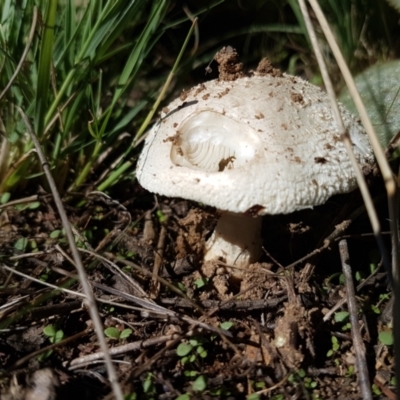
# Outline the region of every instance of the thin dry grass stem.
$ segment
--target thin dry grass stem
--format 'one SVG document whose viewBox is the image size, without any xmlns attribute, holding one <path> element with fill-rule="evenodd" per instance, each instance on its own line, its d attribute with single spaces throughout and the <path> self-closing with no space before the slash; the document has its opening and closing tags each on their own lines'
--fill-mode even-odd
<svg viewBox="0 0 400 400">
<path fill-rule="evenodd" d="M 64 339 L 56 343 L 54 343 L 39 349 L 18 360 L 10 367 L 8 369 L 9 372 L 19 368 L 31 359 L 38 357 L 39 355 L 51 350 L 65 346 L 71 342 L 84 336 L 90 332 L 90 330 L 86 329 L 74 335 Z"/>
<path fill-rule="evenodd" d="M 363 400 L 372 400 L 371 384 L 369 378 L 368 369 L 365 352 L 365 347 L 360 332 L 360 327 L 358 321 L 358 309 L 355 297 L 355 290 L 352 275 L 351 267 L 349 263 L 349 256 L 347 244 L 347 241 L 344 239 L 339 242 L 339 249 L 343 272 L 345 279 L 346 294 L 351 326 L 351 333 L 358 371 L 358 377 Z"/>
<path fill-rule="evenodd" d="M 331 101 L 331 105 L 335 120 L 349 156 L 354 170 L 356 174 L 356 178 L 370 219 L 373 230 L 376 235 L 379 235 L 380 231 L 380 226 L 378 218 L 363 174 L 354 155 L 350 139 L 343 122 L 336 99 L 332 83 L 327 70 L 325 61 L 318 43 L 318 41 L 304 0 L 299 0 L 299 4 L 304 18 L 309 36 L 313 47 L 328 95 Z"/>
<path fill-rule="evenodd" d="M 153 338 L 142 340 L 137 341 L 114 347 L 110 349 L 110 354 L 114 356 L 121 355 L 125 354 L 129 352 L 143 349 L 158 345 L 174 339 L 180 335 L 172 334 L 174 335 L 168 335 L 160 336 Z M 76 358 L 70 362 L 65 362 L 62 364 L 70 369 L 68 370 L 73 370 L 92 363 L 103 358 L 102 352 L 98 352 Z"/>
<path fill-rule="evenodd" d="M 184 293 L 165 279 L 159 276 L 158 275 L 158 280 L 170 290 L 191 303 L 195 309 L 204 314 L 205 311 L 195 302 L 191 299 Z M 149 271 L 132 262 L 127 260 L 117 259 L 115 255 L 111 253 L 105 253 L 105 256 L 114 259 L 123 264 L 130 267 L 143 274 L 149 277 L 153 276 L 152 272 Z"/>
<path fill-rule="evenodd" d="M 144 315 L 148 314 L 148 310 L 145 308 L 141 307 L 137 307 L 118 302 L 109 300 L 105 300 L 100 298 L 96 298 L 96 301 L 105 304 L 109 305 L 113 307 L 118 307 L 130 310 L 137 311 L 143 314 Z M 165 314 L 163 314 L 159 313 L 160 317 L 165 317 Z M 119 298 L 123 298 L 123 296 L 118 296 Z"/>
<path fill-rule="evenodd" d="M 92 289 L 89 284 L 87 279 L 86 274 L 79 252 L 77 248 L 72 230 L 53 177 L 50 171 L 49 165 L 43 153 L 39 142 L 35 134 L 28 118 L 21 108 L 17 108 L 25 124 L 34 144 L 51 190 L 57 208 L 59 213 L 77 270 L 82 287 L 85 293 L 88 311 L 93 322 L 100 346 L 104 354 L 107 372 L 114 395 L 117 400 L 123 400 L 123 396 L 121 388 L 118 382 L 117 376 L 108 351 L 108 347 L 103 332 L 103 327 L 94 297 Z"/>
<path fill-rule="evenodd" d="M 93 286 L 103 291 L 114 295 L 144 307 L 140 310 L 147 315 L 154 314 L 163 318 L 168 317 L 176 317 L 176 313 L 147 299 L 143 299 L 137 296 L 132 295 L 111 287 L 96 282 L 92 282 Z"/>
<path fill-rule="evenodd" d="M 14 269 L 5 265 L 2 265 L 1 268 L 13 273 L 14 274 L 22 277 L 28 280 L 56 290 L 62 292 L 75 296 L 82 298 L 86 298 L 87 297 L 83 294 L 69 289 L 63 288 L 58 286 L 41 280 L 30 276 Z"/>
<path fill-rule="evenodd" d="M 0 205 L 0 210 L 5 208 L 14 206 L 16 205 L 30 203 L 39 200 L 39 198 L 42 196 L 38 195 L 34 195 L 27 197 L 10 201 L 4 204 Z"/>
<path fill-rule="evenodd" d="M 152 301 L 147 294 L 143 289 L 133 278 L 126 274 L 123 270 L 119 268 L 117 264 L 99 254 L 95 253 L 93 249 L 87 250 L 88 249 L 79 248 L 80 251 L 87 253 L 100 260 L 104 266 L 108 269 L 113 273 L 117 273 L 125 280 L 142 296 L 152 302 Z"/>
<path fill-rule="evenodd" d="M 192 57 L 194 55 L 195 55 L 198 49 L 199 45 L 199 29 L 198 25 L 195 20 L 197 19 L 191 12 L 189 8 L 185 5 L 183 5 L 182 8 L 185 13 L 190 20 L 191 20 L 194 25 L 195 23 L 194 34 L 194 42 L 191 52 Z"/>
<path fill-rule="evenodd" d="M 176 338 L 174 338 L 168 343 L 160 350 L 142 365 L 135 370 L 133 371 L 132 376 L 136 378 L 140 376 L 143 372 L 150 368 L 154 363 L 164 355 L 167 350 L 174 347 L 180 342 L 182 338 L 178 335 L 176 335 Z"/>
<path fill-rule="evenodd" d="M 181 58 L 183 54 L 183 51 L 186 47 L 193 31 L 197 25 L 197 17 L 192 21 L 192 25 L 190 29 L 183 45 L 181 51 L 176 60 L 171 72 L 170 72 L 164 85 L 160 93 L 148 114 L 145 120 L 142 124 L 135 136 L 133 140 L 133 147 L 136 147 L 140 138 L 144 133 L 153 117 L 154 114 L 158 108 L 161 102 L 165 96 L 167 90 L 174 76 L 179 63 Z"/>
<path fill-rule="evenodd" d="M 86 253 L 98 259 L 102 264 L 106 268 L 111 272 L 118 275 L 130 285 L 132 286 L 132 288 L 144 298 L 149 299 L 147 300 L 152 301 L 147 294 L 143 289 L 137 282 L 114 263 L 108 259 L 95 252 L 95 251 L 78 232 L 74 228 L 74 231 L 83 242 L 89 248 L 87 249 L 79 248 L 79 251 Z"/>
<path fill-rule="evenodd" d="M 50 131 L 53 126 L 60 117 L 61 114 L 69 105 L 76 97 L 79 93 L 79 91 L 75 92 L 71 95 L 70 96 L 63 105 L 58 107 L 58 111 L 55 115 L 49 122 L 45 128 L 43 134 L 45 139 L 46 136 L 47 138 L 47 134 L 50 134 Z"/>
<path fill-rule="evenodd" d="M 390 223 L 392 238 L 392 269 L 388 268 L 388 262 L 386 253 L 381 236 L 374 229 L 375 236 L 383 257 L 385 268 L 387 268 L 388 278 L 393 288 L 394 301 L 393 316 L 393 328 L 396 372 L 395 370 L 396 382 L 400 382 L 400 276 L 399 249 L 398 210 L 396 207 L 397 184 L 385 155 L 384 151 L 380 144 L 369 117 L 353 79 L 350 71 L 335 40 L 325 16 L 316 0 L 308 0 L 316 16 L 334 56 L 344 79 L 359 113 L 362 122 L 366 130 L 373 148 L 377 162 L 384 180 L 388 198 L 389 219 Z M 370 221 L 374 228 L 373 220 Z M 366 206 L 368 210 L 367 202 Z"/>
<path fill-rule="evenodd" d="M 30 47 L 33 40 L 36 28 L 37 18 L 38 13 L 37 6 L 33 6 L 33 14 L 31 27 L 23 53 L 19 62 L 12 76 L 3 91 L 1 92 L 0 97 L 0 102 L 1 100 L 12 85 L 19 73 L 22 68 L 28 53 Z"/>
<path fill-rule="evenodd" d="M 257 391 L 253 393 L 259 395 L 265 394 L 269 394 L 268 393 L 283 386 L 286 382 L 290 376 L 292 374 L 287 374 L 281 381 L 274 385 L 268 388 Z"/>
<path fill-rule="evenodd" d="M 252 300 L 236 300 L 235 298 L 226 300 L 222 302 L 218 300 L 204 300 L 200 301 L 201 304 L 205 309 L 210 310 L 206 317 L 210 317 L 217 311 L 229 311 L 233 312 L 240 311 L 246 311 L 248 312 L 258 310 L 274 309 L 288 299 L 286 295 L 282 295 L 281 297 L 277 297 Z M 183 299 L 169 298 L 162 298 L 160 300 L 162 304 L 172 306 L 179 308 L 193 309 L 193 307 L 190 303 Z M 256 287 L 256 284 L 251 287 Z"/>
<path fill-rule="evenodd" d="M 155 259 L 153 267 L 153 274 L 151 286 L 150 291 L 150 297 L 154 299 L 158 298 L 160 290 L 161 284 L 158 278 L 161 267 L 162 267 L 164 251 L 166 236 L 167 238 L 167 233 L 168 215 L 161 226 L 161 228 L 156 250 L 155 253 Z"/>
</svg>

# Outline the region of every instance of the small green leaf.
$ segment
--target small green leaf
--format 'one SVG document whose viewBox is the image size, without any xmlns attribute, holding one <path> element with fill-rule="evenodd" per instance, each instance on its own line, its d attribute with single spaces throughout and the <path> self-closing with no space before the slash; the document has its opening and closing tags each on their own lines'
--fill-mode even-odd
<svg viewBox="0 0 400 400">
<path fill-rule="evenodd" d="M 249 395 L 246 398 L 246 400 L 259 400 L 260 397 L 259 396 L 257 393 L 253 393 Z"/>
<path fill-rule="evenodd" d="M 332 339 L 332 350 L 334 351 L 338 351 L 340 348 L 340 344 L 337 338 L 333 336 Z"/>
<path fill-rule="evenodd" d="M 113 327 L 109 327 L 104 330 L 105 335 L 110 338 L 115 339 L 119 339 L 120 335 L 120 333 L 117 328 Z"/>
<path fill-rule="evenodd" d="M 230 321 L 225 321 L 227 322 L 224 322 L 220 324 L 220 328 L 224 330 L 229 330 L 234 324 L 234 323 Z"/>
<path fill-rule="evenodd" d="M 342 311 L 334 314 L 334 318 L 336 322 L 343 322 L 348 319 L 349 315 L 350 314 L 346 311 Z"/>
<path fill-rule="evenodd" d="M 192 387 L 193 391 L 197 392 L 201 392 L 205 390 L 207 386 L 207 384 L 206 379 L 204 375 L 199 375 L 193 383 Z"/>
<path fill-rule="evenodd" d="M 167 218 L 165 214 L 160 210 L 158 210 L 157 209 L 156 214 L 160 223 L 164 223 L 165 222 Z"/>
<path fill-rule="evenodd" d="M 56 328 L 52 325 L 48 325 L 43 329 L 43 333 L 47 336 L 50 337 L 54 337 L 56 334 Z"/>
<path fill-rule="evenodd" d="M 2 194 L 0 198 L 0 204 L 6 204 L 9 200 L 11 196 L 12 195 L 8 192 L 6 192 Z"/>
<path fill-rule="evenodd" d="M 30 203 L 29 207 L 28 208 L 32 210 L 35 209 L 39 208 L 41 204 L 41 203 L 37 201 L 35 202 Z"/>
<path fill-rule="evenodd" d="M 125 339 L 129 337 L 132 333 L 133 332 L 132 329 L 125 329 L 121 332 L 120 337 L 120 339 Z"/>
<path fill-rule="evenodd" d="M 306 371 L 305 373 L 304 369 L 299 369 L 298 372 L 298 374 L 300 378 L 304 378 L 306 375 Z"/>
<path fill-rule="evenodd" d="M 58 330 L 55 335 L 54 337 L 55 339 L 55 343 L 57 343 L 61 341 L 62 339 L 63 341 L 64 336 L 64 332 L 62 330 Z"/>
<path fill-rule="evenodd" d="M 350 377 L 354 375 L 354 366 L 352 365 L 350 365 L 347 370 L 347 371 L 345 375 L 346 377 Z"/>
<path fill-rule="evenodd" d="M 203 287 L 207 284 L 207 278 L 201 278 L 194 281 L 195 286 L 199 289 Z"/>
<path fill-rule="evenodd" d="M 391 331 L 383 331 L 379 333 L 379 336 L 378 336 L 381 343 L 387 346 L 392 346 L 394 341 L 393 334 Z"/>
<path fill-rule="evenodd" d="M 199 345 L 200 344 L 198 340 L 196 339 L 190 339 L 189 341 L 190 345 L 192 345 L 194 347 Z"/>
<path fill-rule="evenodd" d="M 193 346 L 187 343 L 182 343 L 178 345 L 177 350 L 177 355 L 181 357 L 183 357 L 189 354 L 193 348 Z"/>
<path fill-rule="evenodd" d="M 38 359 L 39 361 L 43 361 L 47 359 L 53 352 L 53 350 L 48 350 L 43 353 L 39 355 Z"/>
<path fill-rule="evenodd" d="M 190 371 L 184 371 L 184 375 L 187 377 L 192 378 L 198 375 L 198 372 L 193 370 L 188 370 Z"/>
<path fill-rule="evenodd" d="M 185 393 L 187 394 L 183 394 L 177 397 L 175 400 L 190 400 L 190 398 L 191 398 L 189 394 Z"/>
<path fill-rule="evenodd" d="M 49 235 L 50 238 L 55 239 L 59 238 L 61 234 L 61 230 L 56 230 L 52 231 Z"/>
<path fill-rule="evenodd" d="M 381 392 L 379 388 L 376 384 L 372 384 L 372 389 L 373 393 L 377 396 L 381 395 Z"/>
<path fill-rule="evenodd" d="M 189 355 L 188 360 L 191 364 L 192 363 L 196 360 L 196 356 L 194 354 L 190 354 L 192 355 Z"/>
<path fill-rule="evenodd" d="M 181 360 L 182 365 L 186 365 L 189 361 L 189 359 L 186 355 L 185 357 L 182 357 Z"/>
<path fill-rule="evenodd" d="M 137 393 L 132 393 L 128 394 L 124 396 L 124 400 L 137 400 Z"/>
<path fill-rule="evenodd" d="M 151 376 L 150 372 L 143 383 L 143 389 L 145 393 L 150 393 L 152 391 L 153 387 L 152 374 Z"/>
<path fill-rule="evenodd" d="M 183 291 L 181 292 L 186 293 L 187 290 L 183 283 L 179 282 L 177 285 L 180 291 Z"/>
<path fill-rule="evenodd" d="M 343 326 L 342 329 L 344 331 L 350 331 L 351 329 L 351 323 L 349 322 Z"/>
<path fill-rule="evenodd" d="M 371 305 L 371 310 L 376 314 L 380 315 L 381 313 L 380 309 L 376 306 L 375 305 Z"/>
<path fill-rule="evenodd" d="M 205 350 L 203 346 L 198 346 L 196 349 L 197 352 L 201 358 L 206 358 L 208 353 L 207 354 L 207 350 Z"/>
<path fill-rule="evenodd" d="M 28 243 L 28 239 L 23 237 L 23 238 L 18 238 L 14 245 L 14 249 L 23 252 L 25 250 Z"/>
</svg>

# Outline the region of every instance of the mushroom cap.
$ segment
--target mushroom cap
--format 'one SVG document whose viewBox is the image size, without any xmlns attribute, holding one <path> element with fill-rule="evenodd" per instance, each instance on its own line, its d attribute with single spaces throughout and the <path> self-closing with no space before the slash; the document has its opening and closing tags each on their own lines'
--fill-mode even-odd
<svg viewBox="0 0 400 400">
<path fill-rule="evenodd" d="M 258 215 L 288 213 L 322 204 L 332 195 L 351 191 L 357 187 L 355 175 L 332 114 L 329 100 L 326 94 L 317 87 L 299 78 L 284 74 L 280 76 L 264 75 L 255 75 L 231 81 L 213 80 L 190 89 L 163 109 L 162 117 L 150 131 L 137 165 L 137 177 L 141 185 L 149 191 L 171 197 L 179 197 L 203 203 L 223 210 Z M 357 161 L 360 165 L 372 162 L 372 153 L 366 132 L 350 113 L 340 106 L 340 111 L 349 133 Z"/>
</svg>

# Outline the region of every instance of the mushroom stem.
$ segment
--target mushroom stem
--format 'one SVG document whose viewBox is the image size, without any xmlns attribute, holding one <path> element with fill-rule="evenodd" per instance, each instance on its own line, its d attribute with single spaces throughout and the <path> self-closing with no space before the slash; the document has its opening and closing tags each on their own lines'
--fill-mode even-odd
<svg viewBox="0 0 400 400">
<path fill-rule="evenodd" d="M 220 259 L 224 260 L 227 264 L 241 268 L 246 268 L 252 263 L 257 261 L 260 257 L 262 244 L 261 233 L 262 217 L 253 218 L 237 213 L 223 212 L 212 235 L 206 244 L 206 249 L 204 257 L 204 261 Z"/>
</svg>

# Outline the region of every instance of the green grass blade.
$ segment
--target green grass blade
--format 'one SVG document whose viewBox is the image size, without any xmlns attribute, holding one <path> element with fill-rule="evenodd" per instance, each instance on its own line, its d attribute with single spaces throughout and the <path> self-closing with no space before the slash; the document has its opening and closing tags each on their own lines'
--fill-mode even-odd
<svg viewBox="0 0 400 400">
<path fill-rule="evenodd" d="M 56 19 L 57 0 L 49 0 L 44 27 L 43 38 L 40 51 L 40 55 L 38 75 L 36 96 L 35 117 L 35 131 L 38 137 L 41 138 L 44 130 L 44 124 L 47 107 L 48 95 L 50 88 L 50 78 L 54 39 L 54 31 Z"/>
<path fill-rule="evenodd" d="M 87 163 L 75 182 L 73 187 L 78 187 L 85 181 L 87 176 L 91 169 L 92 164 L 96 159 L 102 148 L 101 141 L 105 133 L 113 110 L 117 102 L 126 89 L 129 81 L 135 76 L 144 58 L 144 54 L 149 51 L 149 43 L 153 34 L 154 34 L 161 21 L 166 9 L 167 3 L 164 1 L 158 1 L 153 8 L 147 23 L 129 57 L 118 80 L 111 104 L 106 112 L 98 137 L 98 141 L 90 159 Z"/>
<path fill-rule="evenodd" d="M 173 76 L 177 69 L 194 29 L 197 20 L 196 18 L 190 29 L 178 56 L 175 62 L 171 72 L 168 77 L 166 82 L 163 87 L 161 92 L 152 108 L 144 122 L 135 137 L 131 145 L 125 154 L 125 158 L 127 156 L 133 147 L 137 140 L 143 133 L 147 127 L 150 121 L 161 101 L 168 87 Z M 110 175 L 105 181 L 98 186 L 98 190 L 102 191 L 111 185 L 126 171 L 134 164 L 130 161 L 127 161 L 114 171 Z"/>
</svg>

